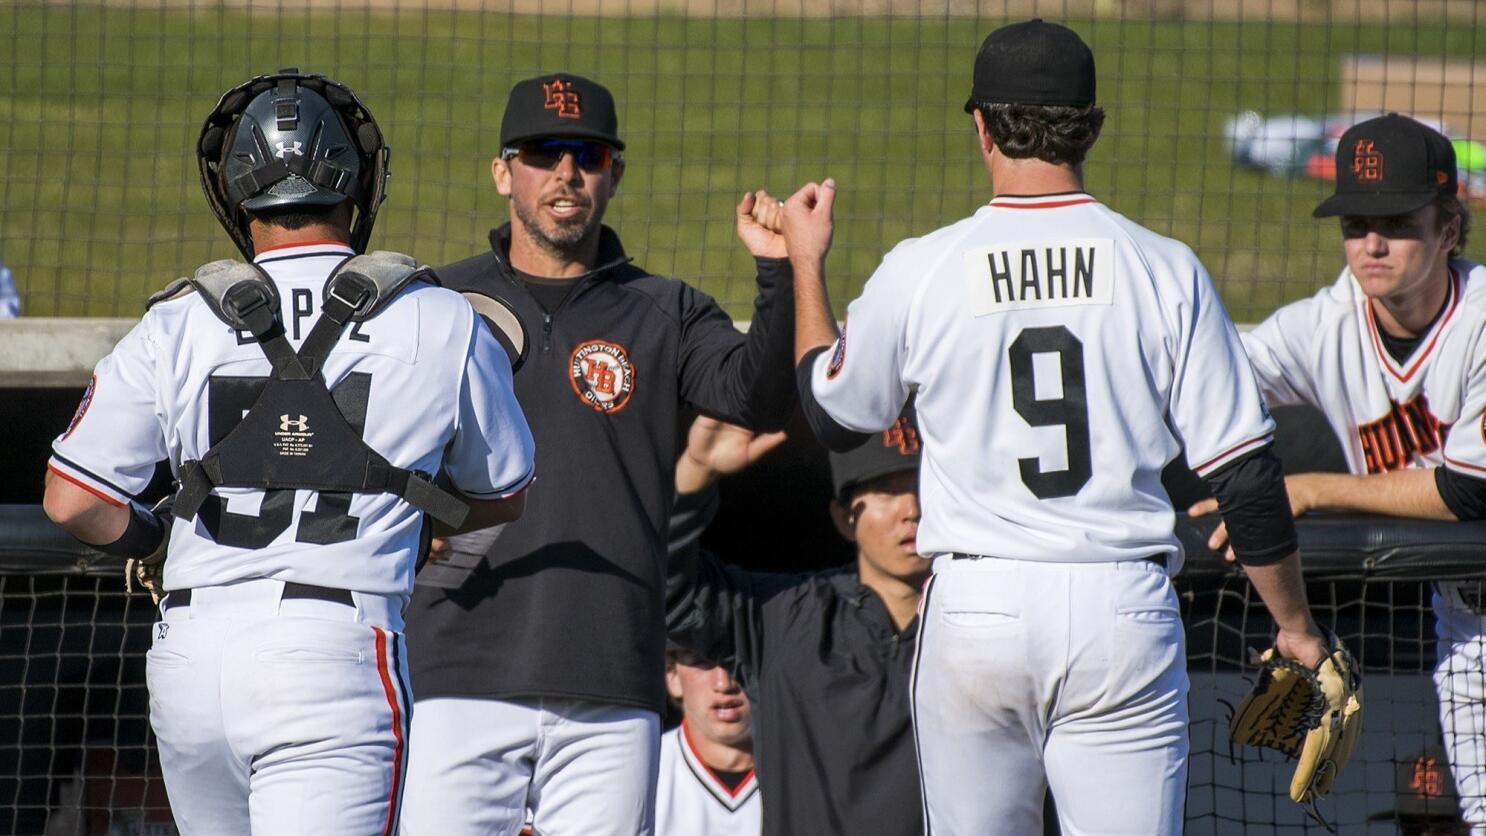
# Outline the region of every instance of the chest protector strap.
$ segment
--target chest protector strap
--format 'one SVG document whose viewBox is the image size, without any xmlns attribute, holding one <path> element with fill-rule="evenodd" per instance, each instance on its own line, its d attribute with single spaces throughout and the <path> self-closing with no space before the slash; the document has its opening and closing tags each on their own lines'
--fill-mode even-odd
<svg viewBox="0 0 1486 836">
<path fill-rule="evenodd" d="M 437 281 L 430 271 L 419 270 L 411 258 L 394 253 L 378 252 L 348 259 L 326 281 L 320 316 L 297 353 L 291 348 L 279 317 L 279 296 L 272 282 L 258 265 L 222 260 L 201 267 L 193 278 L 180 280 L 152 298 L 151 303 L 196 290 L 216 315 L 235 330 L 251 332 L 273 367 L 261 394 L 236 426 L 198 460 L 182 462 L 174 514 L 192 521 L 214 487 L 392 493 L 447 525 L 458 527 L 468 514 L 468 504 L 432 483 L 428 475 L 397 467 L 367 445 L 336 404 L 322 374 L 324 362 L 350 323 L 368 320 L 412 281 Z"/>
</svg>

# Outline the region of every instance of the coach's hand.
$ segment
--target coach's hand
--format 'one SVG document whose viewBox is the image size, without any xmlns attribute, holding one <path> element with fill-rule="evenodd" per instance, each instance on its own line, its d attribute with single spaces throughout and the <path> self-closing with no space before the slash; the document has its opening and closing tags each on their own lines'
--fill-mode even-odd
<svg viewBox="0 0 1486 836">
<path fill-rule="evenodd" d="M 739 238 L 755 258 L 784 258 L 788 255 L 783 234 L 783 202 L 763 190 L 745 193 L 737 207 L 736 218 L 736 231 Z"/>
</svg>

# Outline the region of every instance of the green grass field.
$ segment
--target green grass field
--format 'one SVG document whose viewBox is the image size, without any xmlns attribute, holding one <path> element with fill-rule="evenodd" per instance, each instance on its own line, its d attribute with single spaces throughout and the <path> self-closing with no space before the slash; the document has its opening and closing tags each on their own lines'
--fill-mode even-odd
<svg viewBox="0 0 1486 836">
<path fill-rule="evenodd" d="M 745 318 L 753 295 L 748 261 L 732 234 L 732 208 L 745 187 L 785 192 L 805 180 L 834 175 L 842 187 L 831 276 L 839 310 L 895 242 L 964 216 L 990 196 L 962 105 L 978 40 L 1002 20 L 571 18 L 428 10 L 411 1 L 404 10 L 313 13 L 300 10 L 142 9 L 48 4 L 0 7 L 0 256 L 14 269 L 28 316 L 133 316 L 147 293 L 205 260 L 237 254 L 200 195 L 192 149 L 202 120 L 223 90 L 257 73 L 291 65 L 332 75 L 356 89 L 380 120 L 392 147 L 393 187 L 372 242 L 436 264 L 477 252 L 506 211 L 488 177 L 506 91 L 513 80 L 560 68 L 598 78 L 615 91 L 629 148 L 627 177 L 608 218 L 642 265 L 696 282 Z M 1089 189 L 1122 213 L 1193 245 L 1220 283 L 1235 319 L 1252 320 L 1332 279 L 1341 262 L 1336 227 L 1310 220 L 1309 210 L 1330 188 L 1323 183 L 1275 178 L 1233 167 L 1222 144 L 1222 123 L 1236 111 L 1325 113 L 1338 107 L 1340 62 L 1345 53 L 1469 55 L 1483 50 L 1473 28 L 1424 24 L 1369 27 L 1103 19 L 1072 21 L 1096 49 L 1108 126 L 1088 165 Z"/>
</svg>

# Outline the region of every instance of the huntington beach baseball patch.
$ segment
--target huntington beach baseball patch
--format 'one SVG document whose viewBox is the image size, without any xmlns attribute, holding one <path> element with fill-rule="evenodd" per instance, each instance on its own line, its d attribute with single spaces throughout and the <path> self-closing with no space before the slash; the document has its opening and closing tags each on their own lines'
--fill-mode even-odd
<svg viewBox="0 0 1486 836">
<path fill-rule="evenodd" d="M 90 382 L 80 400 L 79 404 L 62 437 L 63 440 L 67 439 L 77 427 L 91 405 L 97 384 L 97 378 L 96 374 L 91 377 Z"/>
<path fill-rule="evenodd" d="M 633 390 L 635 373 L 626 350 L 621 345 L 601 340 L 590 340 L 582 343 L 572 352 L 569 368 L 570 381 L 576 394 L 590 407 L 602 413 L 614 413 L 624 408 Z"/>
</svg>

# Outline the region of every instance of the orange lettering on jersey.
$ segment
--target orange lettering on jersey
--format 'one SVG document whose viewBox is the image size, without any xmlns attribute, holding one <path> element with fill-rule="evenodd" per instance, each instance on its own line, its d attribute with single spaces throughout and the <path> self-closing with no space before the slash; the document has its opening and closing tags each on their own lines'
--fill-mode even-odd
<svg viewBox="0 0 1486 836">
<path fill-rule="evenodd" d="M 1378 420 L 1358 427 L 1358 435 L 1362 445 L 1367 473 L 1379 473 L 1407 468 L 1418 458 L 1439 451 L 1449 430 L 1448 425 L 1442 425 L 1429 409 L 1427 398 L 1422 393 L 1411 401 L 1401 404 L 1393 401 L 1389 414 Z"/>
<path fill-rule="evenodd" d="M 1374 141 L 1370 139 L 1359 139 L 1355 145 L 1351 171 L 1356 177 L 1359 183 L 1377 183 L 1383 180 L 1384 155 L 1375 149 Z"/>
<path fill-rule="evenodd" d="M 576 119 L 581 116 L 581 100 L 579 94 L 572 90 L 572 82 L 559 80 L 543 84 L 544 94 L 544 109 L 555 110 L 557 117 Z"/>
<path fill-rule="evenodd" d="M 921 444 L 917 429 L 905 418 L 899 417 L 889 429 L 883 432 L 882 444 L 886 448 L 896 447 L 901 455 L 913 455 L 919 453 L 921 449 Z"/>
</svg>

